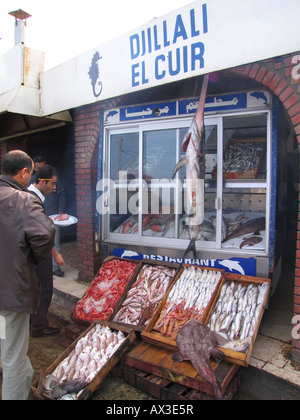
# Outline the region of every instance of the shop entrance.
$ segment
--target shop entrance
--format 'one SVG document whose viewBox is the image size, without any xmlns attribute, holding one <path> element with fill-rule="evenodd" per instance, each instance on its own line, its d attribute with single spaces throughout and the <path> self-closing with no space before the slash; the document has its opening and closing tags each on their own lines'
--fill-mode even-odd
<svg viewBox="0 0 300 420">
<path fill-rule="evenodd" d="M 75 173 L 75 150 L 73 129 L 73 125 L 67 125 L 63 127 L 30 135 L 25 138 L 27 145 L 27 153 L 33 158 L 37 156 L 43 156 L 48 164 L 53 166 L 58 172 L 66 194 L 66 213 L 76 217 Z M 61 229 L 62 240 L 72 240 L 76 239 L 76 225 Z"/>
</svg>

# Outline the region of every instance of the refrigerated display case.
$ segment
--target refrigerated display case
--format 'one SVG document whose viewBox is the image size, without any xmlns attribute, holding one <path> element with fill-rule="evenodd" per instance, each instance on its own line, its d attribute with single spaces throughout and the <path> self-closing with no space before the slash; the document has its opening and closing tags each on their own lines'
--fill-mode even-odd
<svg viewBox="0 0 300 420">
<path fill-rule="evenodd" d="M 184 155 L 180 147 L 185 134 L 190 125 L 198 103 L 196 98 L 161 104 L 149 104 L 107 111 L 104 121 L 104 144 L 102 172 L 102 179 L 110 179 L 107 192 L 99 191 L 103 211 L 100 215 L 100 230 L 103 254 L 108 254 L 115 248 L 122 248 L 136 252 L 182 257 L 189 242 L 186 236 L 185 169 L 181 169 L 173 180 L 172 175 L 175 165 Z M 272 161 L 272 148 L 276 147 L 276 132 L 273 127 L 271 96 L 266 92 L 247 92 L 207 98 L 205 110 L 205 157 L 206 165 L 205 188 L 205 217 L 202 227 L 201 239 L 197 242 L 197 251 L 200 259 L 227 260 L 237 257 L 255 258 L 259 275 L 266 274 L 271 264 L 270 254 L 270 231 L 275 230 L 275 222 L 271 216 L 271 209 L 276 203 L 272 201 L 272 191 L 277 188 L 272 175 L 277 173 Z"/>
</svg>

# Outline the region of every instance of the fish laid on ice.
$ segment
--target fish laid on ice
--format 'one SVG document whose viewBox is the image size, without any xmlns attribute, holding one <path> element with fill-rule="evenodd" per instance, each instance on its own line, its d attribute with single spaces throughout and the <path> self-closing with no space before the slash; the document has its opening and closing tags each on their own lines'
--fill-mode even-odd
<svg viewBox="0 0 300 420">
<path fill-rule="evenodd" d="M 240 228 L 232 232 L 223 242 L 233 239 L 252 233 L 256 235 L 258 235 L 260 231 L 264 231 L 266 228 L 266 219 L 263 217 L 259 218 L 257 218 L 249 221 L 243 224 L 242 224 Z"/>
<path fill-rule="evenodd" d="M 128 293 L 124 302 L 123 303 L 121 308 L 115 316 L 113 321 L 121 322 L 133 325 L 144 325 L 148 322 L 158 305 L 165 295 L 177 270 L 168 267 L 145 265 L 141 271 L 136 281 Z"/>
<path fill-rule="evenodd" d="M 166 302 L 161 311 L 160 316 L 155 325 L 154 329 L 164 335 L 175 338 L 178 331 L 187 321 L 193 318 L 201 321 L 203 314 L 215 291 L 219 284 L 221 277 L 221 271 L 206 270 L 192 266 L 184 269 L 180 277 L 175 284 L 169 294 Z"/>
<path fill-rule="evenodd" d="M 205 186 L 205 141 L 204 118 L 204 110 L 209 76 L 205 74 L 203 81 L 201 94 L 197 111 L 190 127 L 184 138 L 181 151 L 186 152 L 186 156 L 175 166 L 173 173 L 173 179 L 181 167 L 186 166 L 186 171 L 187 217 L 186 221 L 187 231 L 187 237 L 191 240 L 183 258 L 192 250 L 196 259 L 196 243 L 201 237 L 201 227 L 204 220 Z"/>
<path fill-rule="evenodd" d="M 245 246 L 253 246 L 262 242 L 263 239 L 261 237 L 253 236 L 249 238 L 244 238 L 243 242 L 241 243 L 240 248 L 241 249 Z"/>
<path fill-rule="evenodd" d="M 73 399 L 74 395 L 91 383 L 97 374 L 122 344 L 126 338 L 121 331 L 112 331 L 109 327 L 105 327 L 98 324 L 93 328 L 83 337 L 79 340 L 73 350 L 56 368 L 51 375 L 41 376 L 39 383 L 39 389 L 45 392 L 51 397 L 55 399 L 59 399 L 65 395 L 70 395 L 70 399 Z"/>
<path fill-rule="evenodd" d="M 248 342 L 244 340 L 251 340 L 254 334 L 256 327 L 269 287 L 268 283 L 257 286 L 252 283 L 247 287 L 238 282 L 233 281 L 231 282 L 226 282 L 222 287 L 219 298 L 211 315 L 210 320 L 208 325 L 211 330 L 219 334 L 221 332 L 223 336 L 227 337 L 227 341 L 236 342 L 240 342 L 234 345 L 235 348 L 243 348 Z M 240 351 L 245 351 L 247 348 Z"/>
<path fill-rule="evenodd" d="M 215 398 L 219 400 L 223 399 L 222 394 L 217 384 L 215 373 L 213 371 L 210 364 L 210 357 L 212 357 L 219 361 L 224 357 L 224 353 L 214 347 L 217 345 L 216 335 L 206 326 L 200 322 L 195 320 L 191 320 L 182 327 L 177 336 L 176 342 L 179 350 L 179 352 L 173 355 L 173 360 L 176 362 L 180 362 L 185 360 L 189 360 L 201 377 L 211 384 L 213 385 Z"/>
</svg>

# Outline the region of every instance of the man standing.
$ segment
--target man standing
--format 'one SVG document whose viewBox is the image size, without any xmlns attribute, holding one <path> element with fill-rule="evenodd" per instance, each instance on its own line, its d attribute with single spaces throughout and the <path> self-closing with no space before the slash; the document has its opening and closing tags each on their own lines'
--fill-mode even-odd
<svg viewBox="0 0 300 420">
<path fill-rule="evenodd" d="M 33 170 L 33 162 L 27 154 L 21 151 L 12 151 L 5 155 L 2 161 L 2 176 L 0 176 L 0 279 L 0 315 L 5 323 L 5 339 L 1 339 L 1 356 L 3 372 L 2 400 L 24 400 L 28 398 L 33 372 L 31 363 L 27 355 L 29 342 L 29 327 L 30 317 L 37 309 L 40 296 L 40 289 L 35 270 L 35 266 L 48 258 L 53 248 L 55 231 L 53 222 L 45 215 L 42 204 L 38 197 L 28 193 L 27 189 Z"/>
<path fill-rule="evenodd" d="M 61 213 L 61 214 L 65 213 L 66 203 L 66 196 L 65 192 L 64 187 L 59 177 L 57 179 L 56 186 L 51 194 L 47 194 L 43 202 L 44 206 L 45 212 L 48 216 Z M 31 178 L 30 185 L 35 183 L 36 175 L 37 171 L 41 168 L 47 164 L 45 157 L 41 156 L 37 156 L 33 158 L 34 166 L 34 173 Z M 55 225 L 56 232 L 55 239 L 55 243 L 54 247 L 56 251 L 60 254 L 61 245 L 61 234 L 59 226 Z M 60 277 L 64 277 L 64 273 L 61 269 L 61 265 L 57 264 L 55 259 L 53 257 L 53 274 Z"/>
<path fill-rule="evenodd" d="M 59 333 L 61 330 L 49 326 L 48 317 L 48 311 L 52 300 L 53 292 L 53 275 L 52 258 L 58 266 L 65 266 L 64 260 L 60 253 L 54 248 L 53 249 L 51 255 L 48 259 L 36 267 L 36 273 L 38 277 L 41 288 L 41 297 L 37 313 L 31 316 L 31 336 L 36 337 L 47 336 Z M 57 173 L 55 169 L 48 165 L 44 165 L 37 171 L 36 175 L 35 182 L 29 186 L 28 190 L 32 192 L 38 196 L 43 204 L 45 200 L 45 197 L 51 195 L 56 187 L 57 181 Z"/>
</svg>

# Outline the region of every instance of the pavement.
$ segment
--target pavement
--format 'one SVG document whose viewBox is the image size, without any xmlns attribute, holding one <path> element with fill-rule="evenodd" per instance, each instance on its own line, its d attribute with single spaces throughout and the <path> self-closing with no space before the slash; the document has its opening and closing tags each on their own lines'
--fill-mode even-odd
<svg viewBox="0 0 300 420">
<path fill-rule="evenodd" d="M 249 367 L 240 369 L 240 382 L 239 391 L 240 398 L 251 399 L 300 399 L 300 374 L 297 367 L 292 365 L 291 356 L 291 340 L 293 309 L 293 267 L 288 265 L 283 270 L 283 281 L 280 281 L 275 293 L 272 297 L 269 306 L 265 313 L 256 342 Z M 71 321 L 69 317 L 77 302 L 84 294 L 89 285 L 85 283 L 81 283 L 78 279 L 76 248 L 76 241 L 62 245 L 62 250 L 67 266 L 63 268 L 65 276 L 61 278 L 54 276 L 54 287 L 55 291 L 53 301 L 52 318 L 55 323 L 55 316 L 61 320 L 62 316 L 58 314 L 60 307 L 68 314 L 66 324 Z M 130 392 L 137 398 L 148 398 L 150 397 L 130 387 Z"/>
</svg>

